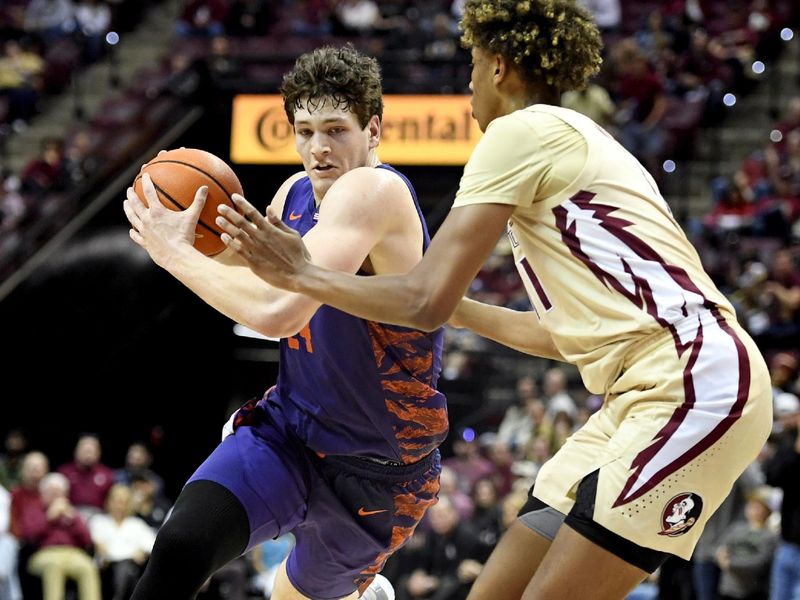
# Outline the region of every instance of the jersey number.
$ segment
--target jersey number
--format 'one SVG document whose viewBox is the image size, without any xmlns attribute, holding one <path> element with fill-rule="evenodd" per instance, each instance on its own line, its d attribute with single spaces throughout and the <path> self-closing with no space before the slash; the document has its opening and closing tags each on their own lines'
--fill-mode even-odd
<svg viewBox="0 0 800 600">
<path fill-rule="evenodd" d="M 287 339 L 287 342 L 289 349 L 296 350 L 300 350 L 301 340 L 304 342 L 305 350 L 309 353 L 313 353 L 313 348 L 311 336 L 310 324 L 306 324 L 297 334 Z"/>
</svg>

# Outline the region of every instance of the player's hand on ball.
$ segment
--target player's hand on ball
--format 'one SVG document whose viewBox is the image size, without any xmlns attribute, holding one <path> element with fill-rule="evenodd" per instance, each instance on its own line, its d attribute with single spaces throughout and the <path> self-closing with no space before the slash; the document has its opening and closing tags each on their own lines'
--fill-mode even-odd
<svg viewBox="0 0 800 600">
<path fill-rule="evenodd" d="M 254 273 L 272 285 L 285 289 L 293 290 L 298 277 L 310 263 L 310 256 L 299 234 L 284 224 L 271 208 L 268 208 L 266 218 L 242 196 L 235 194 L 231 197 L 240 213 L 226 206 L 220 205 L 218 209 L 220 215 L 215 222 L 223 230 L 222 241 L 246 261 Z"/>
<path fill-rule="evenodd" d="M 142 179 L 142 188 L 146 205 L 131 186 L 127 191 L 127 197 L 123 204 L 124 211 L 131 225 L 130 236 L 135 242 L 146 250 L 157 264 L 164 266 L 177 247 L 183 244 L 194 245 L 195 233 L 199 217 L 206 200 L 208 189 L 205 185 L 198 189 L 191 205 L 184 211 L 169 210 L 159 201 L 158 196 L 149 174 L 143 174 Z"/>
</svg>

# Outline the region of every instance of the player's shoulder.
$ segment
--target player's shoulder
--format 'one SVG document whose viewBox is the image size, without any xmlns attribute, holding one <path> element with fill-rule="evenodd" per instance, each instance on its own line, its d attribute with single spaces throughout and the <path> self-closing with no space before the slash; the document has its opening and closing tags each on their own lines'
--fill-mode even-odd
<svg viewBox="0 0 800 600">
<path fill-rule="evenodd" d="M 369 167 L 357 167 L 342 175 L 331 188 L 346 188 L 351 194 L 360 192 L 366 196 L 380 195 L 386 201 L 400 200 L 404 201 L 410 198 L 410 191 L 407 183 L 400 174 L 392 169 Z"/>
<path fill-rule="evenodd" d="M 280 189 L 285 189 L 286 193 L 299 181 L 308 177 L 306 171 L 299 171 L 286 179 L 282 185 Z"/>
</svg>

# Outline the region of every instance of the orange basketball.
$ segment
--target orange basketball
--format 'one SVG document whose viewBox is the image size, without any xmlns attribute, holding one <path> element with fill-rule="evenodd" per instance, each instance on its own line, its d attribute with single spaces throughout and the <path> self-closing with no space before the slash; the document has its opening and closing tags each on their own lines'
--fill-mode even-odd
<svg viewBox="0 0 800 600">
<path fill-rule="evenodd" d="M 143 191 L 141 178 L 143 173 L 149 173 L 162 204 L 172 210 L 180 211 L 186 209 L 191 204 L 198 189 L 204 185 L 208 187 L 208 195 L 197 226 L 194 247 L 207 256 L 214 256 L 226 248 L 220 238 L 221 230 L 215 223 L 215 219 L 218 215 L 217 208 L 222 202 L 236 209 L 231 198 L 233 193 L 242 194 L 243 190 L 237 176 L 226 162 L 211 153 L 197 149 L 176 149 L 160 154 L 145 165 L 134 181 L 134 190 L 142 201 L 147 204 Z"/>
</svg>

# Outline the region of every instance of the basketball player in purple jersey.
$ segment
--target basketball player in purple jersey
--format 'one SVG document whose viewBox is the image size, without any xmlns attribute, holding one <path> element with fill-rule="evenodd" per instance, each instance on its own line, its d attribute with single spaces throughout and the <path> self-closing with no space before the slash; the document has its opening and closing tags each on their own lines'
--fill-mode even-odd
<svg viewBox="0 0 800 600">
<path fill-rule="evenodd" d="M 440 467 L 437 447 L 447 434 L 446 399 L 435 389 L 440 369 L 442 331 L 426 332 L 359 319 L 307 297 L 268 286 L 230 251 L 217 259 L 206 258 L 192 247 L 194 229 L 207 192 L 201 187 L 191 207 L 181 214 L 163 209 L 147 176 L 143 187 L 151 208 L 147 208 L 130 188 L 124 205 L 133 238 L 158 263 L 217 310 L 267 336 L 280 337 L 280 364 L 277 385 L 235 413 L 230 423 L 232 431 L 194 474 L 179 495 L 172 515 L 159 532 L 149 563 L 133 599 L 191 599 L 214 570 L 263 541 L 292 531 L 297 543 L 279 572 L 272 598 L 277 600 L 353 598 L 392 599 L 391 585 L 377 575 L 388 557 L 408 540 L 427 508 L 436 502 Z M 270 204 L 292 230 L 303 236 L 313 260 L 330 268 L 363 275 L 408 272 L 420 259 L 430 239 L 412 185 L 403 175 L 377 159 L 381 131 L 382 99 L 378 62 L 349 48 L 322 48 L 300 57 L 281 85 L 287 115 L 295 130 L 296 146 L 305 170 L 283 183 Z"/>
<path fill-rule="evenodd" d="M 266 281 L 366 318 L 433 330 L 454 314 L 458 323 L 512 348 L 577 365 L 588 391 L 605 396 L 603 406 L 539 469 L 529 502 L 498 544 L 470 592 L 470 600 L 620 600 L 671 554 L 688 559 L 706 522 L 728 494 L 735 480 L 760 452 L 772 425 L 769 371 L 753 341 L 737 322 L 733 307 L 715 287 L 651 177 L 634 157 L 588 117 L 557 106 L 561 92 L 582 88 L 600 66 L 601 37 L 589 14 L 572 0 L 466 0 L 461 26 L 473 59 L 471 82 L 473 114 L 484 133 L 466 166 L 453 207 L 421 262 L 410 273 L 366 278 L 322 268 L 303 250 L 303 242 L 269 210 L 267 219 L 238 199 L 244 215 L 220 207 L 223 238 Z M 504 230 L 534 310 L 524 313 L 460 299 Z"/>
</svg>

